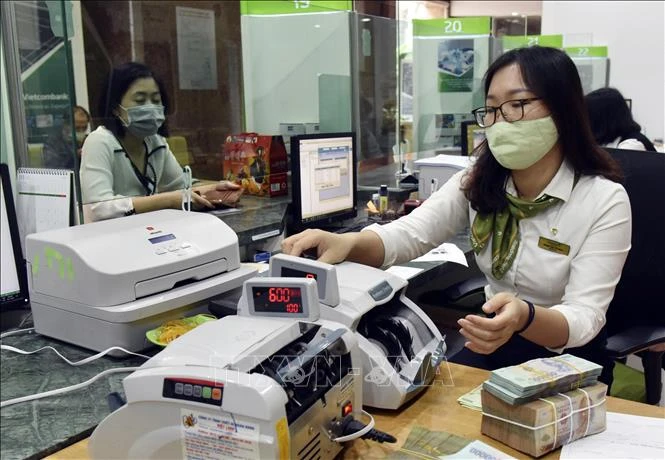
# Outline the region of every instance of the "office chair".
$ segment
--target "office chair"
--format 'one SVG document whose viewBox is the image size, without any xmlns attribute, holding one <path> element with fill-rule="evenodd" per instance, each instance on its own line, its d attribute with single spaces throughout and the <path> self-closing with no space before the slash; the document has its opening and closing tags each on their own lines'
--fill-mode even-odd
<svg viewBox="0 0 665 460">
<path fill-rule="evenodd" d="M 665 225 L 665 154 L 657 152 L 634 151 L 608 148 L 610 155 L 619 162 L 624 174 L 624 184 L 630 199 L 632 211 L 632 246 L 623 269 L 622 275 L 607 313 L 607 328 L 608 334 L 607 351 L 613 359 L 622 359 L 633 353 L 641 357 L 644 370 L 647 404 L 658 404 L 662 389 L 661 373 L 664 351 L 656 351 L 648 348 L 665 343 L 665 238 L 663 232 Z"/>
<path fill-rule="evenodd" d="M 43 144 L 39 143 L 28 143 L 28 155 L 29 167 L 43 167 Z"/>
<path fill-rule="evenodd" d="M 171 151 L 180 165 L 181 166 L 191 165 L 191 160 L 189 152 L 186 138 L 183 136 L 171 136 L 166 139 L 168 145 Z"/>
</svg>

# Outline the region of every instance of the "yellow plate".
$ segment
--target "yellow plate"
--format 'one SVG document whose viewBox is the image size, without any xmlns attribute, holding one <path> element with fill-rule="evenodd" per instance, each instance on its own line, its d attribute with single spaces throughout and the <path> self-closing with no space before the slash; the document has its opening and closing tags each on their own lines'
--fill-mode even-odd
<svg viewBox="0 0 665 460">
<path fill-rule="evenodd" d="M 180 319 L 184 324 L 186 326 L 191 326 L 193 327 L 185 332 L 185 333 L 206 322 L 211 321 L 217 320 L 218 319 L 214 316 L 206 314 L 201 314 L 194 316 Z M 147 339 L 154 344 L 164 347 L 168 345 L 168 343 L 159 341 L 159 338 L 161 334 L 162 325 L 160 327 L 147 331 L 146 334 Z"/>
</svg>

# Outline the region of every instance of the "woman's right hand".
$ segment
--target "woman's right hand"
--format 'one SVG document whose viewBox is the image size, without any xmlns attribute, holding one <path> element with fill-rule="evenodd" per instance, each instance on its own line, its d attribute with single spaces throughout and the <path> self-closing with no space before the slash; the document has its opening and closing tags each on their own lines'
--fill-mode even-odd
<svg viewBox="0 0 665 460">
<path fill-rule="evenodd" d="M 349 254 L 353 248 L 358 234 L 356 233 L 337 234 L 315 229 L 308 229 L 300 233 L 291 236 L 285 239 L 282 243 L 282 252 L 288 255 L 300 256 L 308 250 L 315 249 L 318 261 L 331 264 L 339 263 L 347 259 Z"/>
</svg>

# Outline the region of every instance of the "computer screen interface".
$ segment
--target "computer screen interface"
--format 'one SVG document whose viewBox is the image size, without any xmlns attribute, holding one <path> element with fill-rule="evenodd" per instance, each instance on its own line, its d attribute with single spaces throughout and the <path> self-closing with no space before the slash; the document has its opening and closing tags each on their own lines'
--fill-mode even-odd
<svg viewBox="0 0 665 460">
<path fill-rule="evenodd" d="M 356 168 L 355 137 L 353 133 L 335 133 L 297 136 L 291 139 L 292 155 L 292 194 L 294 206 L 294 226 L 299 227 L 321 228 L 335 223 L 342 223 L 344 219 L 357 217 L 356 192 L 357 175 Z"/>
<path fill-rule="evenodd" d="M 0 185 L 0 257 L 1 261 L 0 284 L 0 309 L 5 310 L 27 306 L 28 295 L 26 274 L 20 244 L 20 240 L 8 169 L 3 163 L 0 167 L 1 180 Z"/>
</svg>

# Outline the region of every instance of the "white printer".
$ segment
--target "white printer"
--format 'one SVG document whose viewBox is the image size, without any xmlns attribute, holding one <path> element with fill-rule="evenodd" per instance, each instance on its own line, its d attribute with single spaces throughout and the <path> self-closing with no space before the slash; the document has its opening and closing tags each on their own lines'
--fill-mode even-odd
<svg viewBox="0 0 665 460">
<path fill-rule="evenodd" d="M 448 154 L 440 154 L 433 157 L 420 159 L 415 161 L 415 169 L 419 169 L 419 199 L 423 200 L 429 197 L 433 192 L 437 190 L 455 174 L 471 165 L 474 157 Z"/>
<path fill-rule="evenodd" d="M 333 458 L 342 450 L 341 437 L 350 435 L 344 430 L 345 422 L 359 418 L 362 405 L 362 388 L 356 367 L 361 359 L 354 334 L 341 324 L 320 320 L 316 284 L 313 280 L 264 278 L 255 277 L 244 284 L 242 314 L 206 323 L 172 342 L 123 381 L 127 403 L 102 420 L 91 436 L 88 447 L 92 458 L 137 458 L 141 459 L 202 458 L 275 459 Z M 364 434 L 357 432 L 349 436 L 374 436 L 368 429 Z"/>
<path fill-rule="evenodd" d="M 171 319 L 207 312 L 207 299 L 242 285 L 243 281 L 255 275 L 255 270 L 240 265 L 237 235 L 222 221 L 213 215 L 175 210 L 162 210 L 28 235 L 26 239 L 27 270 L 31 305 L 35 327 L 38 333 L 98 351 L 117 346 L 138 352 L 150 345 L 144 333 Z"/>
<path fill-rule="evenodd" d="M 300 257 L 278 254 L 270 259 L 270 277 L 300 277 L 316 279 L 321 307 L 321 318 L 341 323 L 355 332 L 361 350 L 363 369 L 363 403 L 368 406 L 389 409 L 396 409 L 423 391 L 433 380 L 439 366 L 445 358 L 446 347 L 444 338 L 431 320 L 418 306 L 405 296 L 407 281 L 386 271 L 360 264 L 349 262 L 332 265 Z"/>
</svg>

